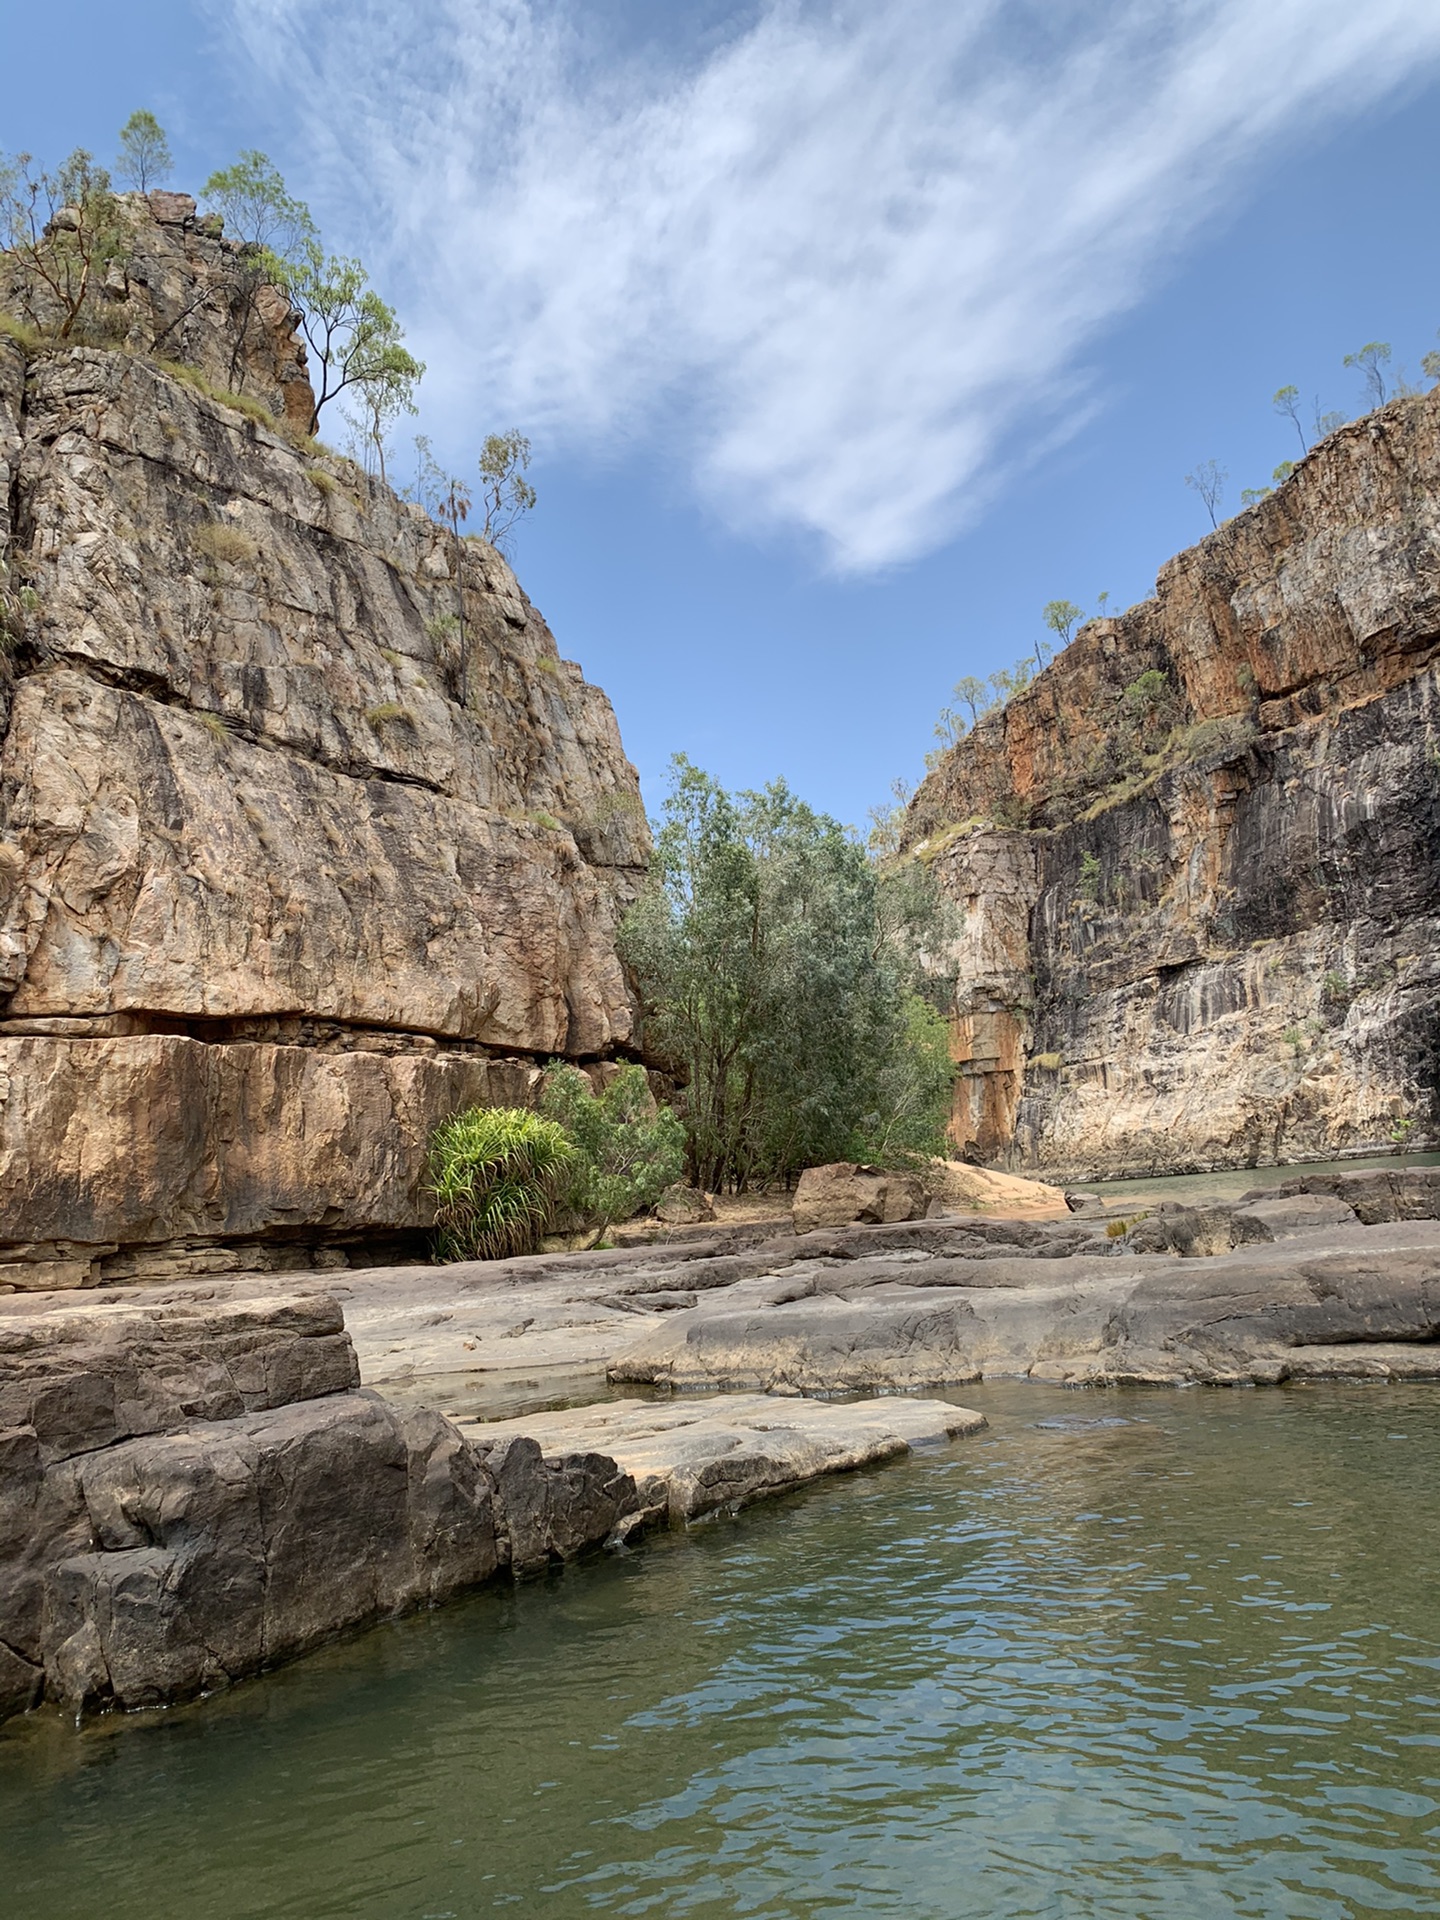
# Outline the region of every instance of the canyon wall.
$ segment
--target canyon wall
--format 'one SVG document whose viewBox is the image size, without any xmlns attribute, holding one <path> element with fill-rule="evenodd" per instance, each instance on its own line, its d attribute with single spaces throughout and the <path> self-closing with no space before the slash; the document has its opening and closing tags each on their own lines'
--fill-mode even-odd
<svg viewBox="0 0 1440 1920">
<path fill-rule="evenodd" d="M 903 838 L 964 910 L 954 1031 L 959 1075 L 951 1133 L 972 1156 L 1078 1177 L 1226 1167 L 1440 1144 L 1440 392 L 1396 401 L 1330 436 L 1280 488 L 1164 567 L 1154 597 L 1118 618 L 1092 620 L 1037 679 L 948 753 L 910 803 Z"/>
<path fill-rule="evenodd" d="M 128 272 L 109 276 L 103 325 L 81 346 L 0 335 L 0 548 L 13 594 L 0 680 L 0 1285 L 93 1284 L 147 1274 L 335 1263 L 418 1247 L 427 1221 L 424 1148 L 433 1124 L 464 1104 L 524 1100 L 550 1056 L 597 1062 L 629 1047 L 634 1018 L 613 935 L 649 858 L 644 809 L 607 700 L 565 659 L 498 552 L 449 530 L 304 434 L 311 394 L 288 307 L 183 194 L 124 198 L 135 241 Z"/>
</svg>

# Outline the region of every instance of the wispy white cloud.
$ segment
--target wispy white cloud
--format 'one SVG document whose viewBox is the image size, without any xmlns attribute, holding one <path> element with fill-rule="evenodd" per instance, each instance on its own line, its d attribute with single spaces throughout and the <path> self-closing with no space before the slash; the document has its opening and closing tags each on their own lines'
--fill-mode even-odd
<svg viewBox="0 0 1440 1920">
<path fill-rule="evenodd" d="M 971 517 L 1000 479 L 1084 414 L 1085 357 L 1105 327 L 1142 297 L 1187 235 L 1240 192 L 1275 141 L 1366 107 L 1440 58 L 1440 9 L 1397 0 L 1131 0 L 1081 6 L 1065 0 L 758 0 L 701 39 L 621 40 L 625 9 L 511 0 L 222 0 L 238 39 L 308 141 L 330 199 L 412 290 L 412 326 L 447 414 L 522 425 L 546 445 L 653 441 L 736 526 L 817 535 L 837 570 L 870 571 L 930 550 Z"/>
</svg>

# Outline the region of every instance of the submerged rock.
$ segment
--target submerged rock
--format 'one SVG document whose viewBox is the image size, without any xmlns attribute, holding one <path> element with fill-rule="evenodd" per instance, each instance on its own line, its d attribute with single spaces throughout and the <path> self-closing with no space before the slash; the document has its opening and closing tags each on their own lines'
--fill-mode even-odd
<svg viewBox="0 0 1440 1920">
<path fill-rule="evenodd" d="M 678 1525 L 742 1506 L 831 1473 L 854 1470 L 983 1429 L 984 1416 L 943 1402 L 890 1398 L 837 1404 L 768 1394 L 727 1394 L 667 1402 L 622 1400 L 500 1423 L 461 1423 L 480 1445 L 494 1433 L 526 1435 L 508 1444 L 537 1446 L 556 1468 L 586 1445 L 602 1450 L 633 1478 L 638 1511 Z"/>
</svg>

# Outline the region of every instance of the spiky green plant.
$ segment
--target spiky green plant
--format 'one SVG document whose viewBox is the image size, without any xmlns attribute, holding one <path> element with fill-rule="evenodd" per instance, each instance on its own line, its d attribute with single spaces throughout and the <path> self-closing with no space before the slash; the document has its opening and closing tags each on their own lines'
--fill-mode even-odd
<svg viewBox="0 0 1440 1920">
<path fill-rule="evenodd" d="M 440 1261 L 506 1258 L 533 1250 L 550 1221 L 559 1184 L 573 1162 L 574 1150 L 562 1126 L 524 1109 L 476 1108 L 461 1112 L 437 1127 L 431 1138 L 429 1154 L 430 1190 L 437 1202 L 434 1236 L 434 1253 Z"/>
</svg>

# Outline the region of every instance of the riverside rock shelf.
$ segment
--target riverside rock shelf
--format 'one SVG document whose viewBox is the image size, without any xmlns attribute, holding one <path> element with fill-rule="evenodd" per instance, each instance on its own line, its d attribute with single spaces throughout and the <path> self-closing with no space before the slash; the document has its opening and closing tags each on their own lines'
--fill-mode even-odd
<svg viewBox="0 0 1440 1920">
<path fill-rule="evenodd" d="M 817 1478 L 975 1431 L 984 1421 L 946 1402 L 895 1396 L 997 1375 L 1090 1386 L 1440 1377 L 1440 1170 L 1315 1174 L 1230 1204 L 1168 1205 L 1124 1222 L 1078 1215 L 1063 1221 L 932 1220 L 778 1235 L 757 1227 L 625 1250 L 504 1262 L 346 1272 L 325 1289 L 307 1274 L 0 1299 L 0 1718 L 48 1698 L 69 1708 L 158 1705 L 208 1690 L 306 1651 L 343 1630 L 627 1538 L 647 1522 L 688 1523 Z M 725 1390 L 661 1400 L 604 1400 L 607 1379 Z M 859 1403 L 800 1398 L 801 1393 L 870 1395 Z M 566 1398 L 597 1404 L 547 1413 Z"/>
<path fill-rule="evenodd" d="M 823 1476 L 869 1466 L 980 1431 L 986 1424 L 983 1415 L 944 1402 L 893 1397 L 838 1403 L 763 1394 L 719 1394 L 664 1401 L 625 1400 L 499 1422 L 460 1421 L 460 1428 L 472 1441 L 532 1437 L 548 1462 L 586 1451 L 608 1455 L 636 1483 L 635 1519 L 683 1524 L 744 1505 Z"/>
</svg>

